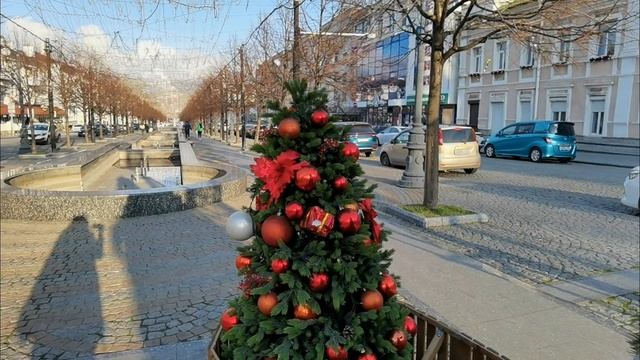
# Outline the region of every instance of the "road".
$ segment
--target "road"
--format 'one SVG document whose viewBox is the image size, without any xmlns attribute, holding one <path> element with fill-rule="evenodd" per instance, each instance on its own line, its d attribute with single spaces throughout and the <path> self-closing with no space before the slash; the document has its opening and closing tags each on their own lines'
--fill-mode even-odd
<svg viewBox="0 0 640 360">
<path fill-rule="evenodd" d="M 17 157 L 17 151 L 19 144 L 20 139 L 17 137 L 10 137 L 8 138 L 0 138 L 0 160 L 5 160 Z"/>
</svg>

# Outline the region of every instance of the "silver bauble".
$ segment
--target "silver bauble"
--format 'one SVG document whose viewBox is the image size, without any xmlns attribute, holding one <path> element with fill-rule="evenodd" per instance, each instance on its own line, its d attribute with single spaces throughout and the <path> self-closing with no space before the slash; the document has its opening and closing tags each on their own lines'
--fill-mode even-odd
<svg viewBox="0 0 640 360">
<path fill-rule="evenodd" d="M 250 237 L 254 235 L 254 229 L 252 217 L 247 213 L 243 211 L 237 211 L 232 214 L 228 219 L 226 225 L 226 231 L 231 238 L 235 240 L 242 241 L 249 239 Z"/>
</svg>

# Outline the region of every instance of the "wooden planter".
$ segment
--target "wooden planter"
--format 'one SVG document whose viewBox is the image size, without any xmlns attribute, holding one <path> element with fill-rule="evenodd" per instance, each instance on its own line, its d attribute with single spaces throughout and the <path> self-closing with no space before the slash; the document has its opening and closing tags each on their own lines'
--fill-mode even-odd
<svg viewBox="0 0 640 360">
<path fill-rule="evenodd" d="M 509 360 L 506 356 L 500 355 L 499 353 L 451 326 L 450 326 L 428 314 L 420 311 L 404 301 L 403 304 L 409 311 L 416 321 L 418 329 L 417 335 L 413 338 L 414 354 L 414 359 L 419 360 L 433 360 L 437 358 L 439 360 Z M 222 328 L 218 327 L 209 346 L 208 355 L 208 360 L 220 360 L 219 354 L 222 347 L 219 340 Z"/>
</svg>

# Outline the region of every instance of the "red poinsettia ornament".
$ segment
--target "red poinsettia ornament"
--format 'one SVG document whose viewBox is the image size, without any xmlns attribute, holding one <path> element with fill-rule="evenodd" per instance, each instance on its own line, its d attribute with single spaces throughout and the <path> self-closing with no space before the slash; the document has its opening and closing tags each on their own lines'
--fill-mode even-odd
<svg viewBox="0 0 640 360">
<path fill-rule="evenodd" d="M 360 209 L 362 210 L 364 219 L 370 224 L 370 228 L 372 233 L 372 240 L 376 243 L 381 243 L 382 237 L 382 227 L 375 219 L 378 215 L 373 207 L 372 200 L 369 198 L 360 201 Z"/>
<path fill-rule="evenodd" d="M 262 180 L 265 184 L 262 188 L 270 193 L 268 204 L 269 206 L 279 199 L 287 185 L 293 181 L 295 173 L 299 170 L 309 166 L 307 162 L 298 162 L 300 154 L 293 150 L 288 150 L 283 152 L 274 159 L 270 159 L 263 157 L 256 159 L 256 164 L 251 165 L 251 169 L 258 179 Z"/>
</svg>

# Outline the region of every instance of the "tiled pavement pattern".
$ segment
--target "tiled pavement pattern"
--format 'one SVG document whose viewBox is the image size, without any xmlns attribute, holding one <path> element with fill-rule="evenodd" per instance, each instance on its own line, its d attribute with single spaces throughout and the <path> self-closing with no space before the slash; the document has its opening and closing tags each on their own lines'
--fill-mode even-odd
<svg viewBox="0 0 640 360">
<path fill-rule="evenodd" d="M 1 284 L 0 309 L 2 315 L 0 333 L 0 357 L 4 359 L 65 359 L 96 353 L 122 351 L 186 341 L 209 338 L 214 321 L 225 308 L 227 300 L 237 292 L 237 281 L 234 264 L 236 242 L 228 240 L 224 232 L 224 224 L 229 213 L 235 210 L 228 204 L 222 203 L 215 206 L 164 215 L 123 219 L 118 221 L 85 221 L 49 223 L 2 221 L 0 234 Z"/>
<path fill-rule="evenodd" d="M 640 333 L 639 324 L 632 319 L 633 315 L 640 313 L 640 292 L 635 292 L 621 296 L 607 298 L 595 301 L 588 301 L 578 304 L 600 317 L 604 319 L 611 319 L 623 329 L 628 332 L 633 333 Z"/>
</svg>

